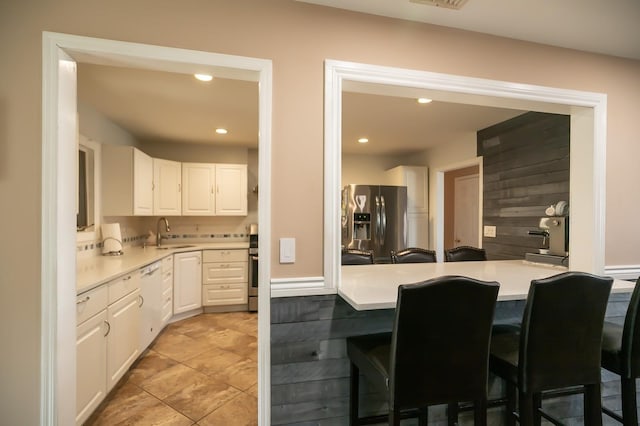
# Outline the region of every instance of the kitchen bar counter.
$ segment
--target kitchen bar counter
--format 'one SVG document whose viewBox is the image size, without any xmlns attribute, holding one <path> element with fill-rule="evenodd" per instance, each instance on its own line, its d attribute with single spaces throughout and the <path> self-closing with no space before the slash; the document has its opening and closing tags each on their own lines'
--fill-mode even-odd
<svg viewBox="0 0 640 426">
<path fill-rule="evenodd" d="M 360 311 L 367 310 L 396 308 L 397 291 L 398 285 L 413 283 L 444 275 L 460 275 L 487 281 L 497 281 L 501 284 L 497 300 L 502 301 L 526 299 L 531 280 L 548 277 L 567 271 L 566 267 L 541 264 L 518 260 L 501 260 L 495 261 L 394 264 L 357 265 L 341 266 L 341 282 L 337 293 L 355 309 Z M 635 283 L 616 279 L 611 292 L 632 292 Z"/>
<path fill-rule="evenodd" d="M 140 247 L 125 247 L 124 254 L 120 256 L 94 256 L 78 259 L 76 267 L 76 290 L 79 295 L 104 283 L 120 275 L 128 273 L 149 264 L 175 253 L 204 250 L 246 249 L 250 246 L 248 242 L 224 242 L 222 243 L 195 243 L 171 244 L 163 245 L 167 249 L 159 249 L 154 246 Z"/>
</svg>

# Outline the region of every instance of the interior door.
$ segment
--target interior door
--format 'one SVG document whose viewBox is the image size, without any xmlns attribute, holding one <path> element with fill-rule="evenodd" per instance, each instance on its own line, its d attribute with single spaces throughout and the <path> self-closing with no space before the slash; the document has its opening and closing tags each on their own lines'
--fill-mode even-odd
<svg viewBox="0 0 640 426">
<path fill-rule="evenodd" d="M 465 245 L 477 247 L 480 245 L 479 230 L 479 175 L 470 175 L 455 178 L 454 183 L 454 246 L 460 246 Z"/>
</svg>

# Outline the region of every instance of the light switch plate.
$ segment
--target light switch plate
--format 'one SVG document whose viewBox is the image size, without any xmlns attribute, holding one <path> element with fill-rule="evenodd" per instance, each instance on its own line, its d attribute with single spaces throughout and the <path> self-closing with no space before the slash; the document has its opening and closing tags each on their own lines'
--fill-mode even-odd
<svg viewBox="0 0 640 426">
<path fill-rule="evenodd" d="M 280 238 L 280 263 L 283 264 L 295 263 L 295 238 Z"/>
<path fill-rule="evenodd" d="M 483 235 L 484 233 L 484 237 L 495 238 L 496 236 L 496 226 L 491 226 L 485 225 Z"/>
</svg>

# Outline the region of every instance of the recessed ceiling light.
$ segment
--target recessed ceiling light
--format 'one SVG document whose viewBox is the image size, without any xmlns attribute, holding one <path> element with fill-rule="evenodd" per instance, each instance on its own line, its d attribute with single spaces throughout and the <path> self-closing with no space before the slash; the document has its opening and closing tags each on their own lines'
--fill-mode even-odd
<svg viewBox="0 0 640 426">
<path fill-rule="evenodd" d="M 417 102 L 421 104 L 426 104 L 432 102 L 432 99 L 424 98 L 419 98 L 418 97 Z"/>
<path fill-rule="evenodd" d="M 227 129 L 222 128 L 218 128 L 214 131 L 218 134 L 219 134 L 223 135 L 228 133 Z"/>
<path fill-rule="evenodd" d="M 213 76 L 208 74 L 194 74 L 194 77 L 199 80 L 202 81 L 207 82 L 212 80 L 213 78 Z"/>
<path fill-rule="evenodd" d="M 358 142 L 362 144 L 367 143 L 369 142 L 368 138 L 361 138 L 357 140 L 359 141 Z"/>
</svg>

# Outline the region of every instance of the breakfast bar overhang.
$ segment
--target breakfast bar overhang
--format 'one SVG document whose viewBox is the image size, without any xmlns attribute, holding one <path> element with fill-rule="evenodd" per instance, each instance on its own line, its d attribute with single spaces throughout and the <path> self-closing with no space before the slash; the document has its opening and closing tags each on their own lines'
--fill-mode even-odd
<svg viewBox="0 0 640 426">
<path fill-rule="evenodd" d="M 549 277 L 567 271 L 566 267 L 529 262 L 521 260 L 498 260 L 494 261 L 394 264 L 356 265 L 344 266 L 341 269 L 341 279 L 338 294 L 355 309 L 359 311 L 381 309 L 392 309 L 396 307 L 397 289 L 399 285 L 419 282 L 444 275 L 460 275 L 486 281 L 496 281 L 501 283 L 497 301 L 525 300 L 527 296 L 531 280 Z M 633 291 L 634 283 L 615 279 L 611 293 L 629 293 Z"/>
</svg>

